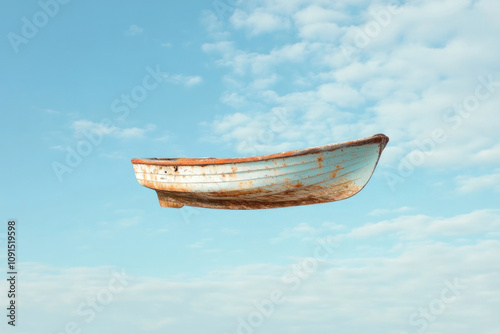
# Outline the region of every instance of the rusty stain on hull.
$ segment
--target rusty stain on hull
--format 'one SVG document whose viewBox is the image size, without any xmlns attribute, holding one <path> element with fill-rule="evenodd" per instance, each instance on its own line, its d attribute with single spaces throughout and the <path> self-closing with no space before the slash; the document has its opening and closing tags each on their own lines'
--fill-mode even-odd
<svg viewBox="0 0 500 334">
<path fill-rule="evenodd" d="M 359 192 L 368 182 L 389 139 L 385 135 L 379 134 L 364 139 L 275 154 L 243 158 L 224 159 L 206 158 L 195 159 L 187 158 L 143 159 L 132 159 L 135 173 L 140 184 L 156 191 L 161 207 L 180 208 L 184 206 L 225 209 L 264 209 L 323 203 L 341 200 L 352 196 Z"/>
</svg>

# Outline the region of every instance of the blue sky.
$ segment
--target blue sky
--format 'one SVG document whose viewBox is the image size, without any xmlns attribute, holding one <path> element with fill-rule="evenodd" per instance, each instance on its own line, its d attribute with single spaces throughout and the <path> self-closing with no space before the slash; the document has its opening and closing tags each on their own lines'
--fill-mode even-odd
<svg viewBox="0 0 500 334">
<path fill-rule="evenodd" d="M 14 330 L 1 321 L 9 333 L 275 333 L 498 333 L 500 326 L 500 231 L 500 90 L 499 3 L 493 0 L 338 1 L 310 0 L 133 1 L 121 2 L 44 0 L 2 3 L 0 13 L 2 38 L 0 46 L 1 179 L 0 221 L 17 220 L 19 231 L 19 324 Z M 160 207 L 154 192 L 138 185 L 129 159 L 136 157 L 231 157 L 270 153 L 360 138 L 377 133 L 387 134 L 391 139 L 369 184 L 356 196 L 336 203 L 258 211 L 226 211 L 194 208 L 170 209 Z M 5 249 L 6 227 L 0 231 L 0 247 Z M 2 306 L 9 301 L 2 292 Z"/>
</svg>

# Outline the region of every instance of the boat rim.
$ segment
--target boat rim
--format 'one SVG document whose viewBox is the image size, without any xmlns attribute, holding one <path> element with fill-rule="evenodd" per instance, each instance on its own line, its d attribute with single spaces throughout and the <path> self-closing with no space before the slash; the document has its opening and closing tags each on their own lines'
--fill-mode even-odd
<svg viewBox="0 0 500 334">
<path fill-rule="evenodd" d="M 275 159 L 293 157 L 340 149 L 347 147 L 360 146 L 370 144 L 377 144 L 381 145 L 380 154 L 388 143 L 389 139 L 385 134 L 377 134 L 372 136 L 364 138 L 348 141 L 331 144 L 284 152 L 250 157 L 228 158 L 135 158 L 131 159 L 132 164 L 154 165 L 171 166 L 191 166 L 195 165 L 200 166 L 239 163 L 263 161 Z"/>
</svg>

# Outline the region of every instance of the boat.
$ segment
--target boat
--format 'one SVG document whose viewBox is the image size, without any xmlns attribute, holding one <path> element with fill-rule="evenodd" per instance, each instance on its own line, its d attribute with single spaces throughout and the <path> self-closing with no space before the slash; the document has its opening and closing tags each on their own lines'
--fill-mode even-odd
<svg viewBox="0 0 500 334">
<path fill-rule="evenodd" d="M 346 199 L 358 193 L 367 184 L 373 173 L 382 152 L 389 140 L 384 134 L 378 134 L 367 138 L 274 154 L 239 158 L 151 158 L 131 160 L 137 180 L 141 185 L 155 190 L 161 207 L 179 208 L 186 206 L 221 209 L 264 209 L 306 205 L 330 202 Z"/>
</svg>

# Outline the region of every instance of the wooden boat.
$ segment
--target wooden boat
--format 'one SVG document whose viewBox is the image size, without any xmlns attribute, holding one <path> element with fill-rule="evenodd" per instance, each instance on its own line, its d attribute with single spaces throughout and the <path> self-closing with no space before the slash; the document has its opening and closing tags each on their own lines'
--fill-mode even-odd
<svg viewBox="0 0 500 334">
<path fill-rule="evenodd" d="M 386 135 L 378 134 L 368 138 L 275 154 L 241 158 L 201 158 L 197 159 L 187 158 L 166 158 L 132 159 L 133 168 L 140 184 L 156 191 L 162 207 L 180 208 L 184 206 L 225 209 L 262 209 L 304 205 L 336 201 L 348 198 L 359 192 L 368 182 L 389 139 Z"/>
</svg>

